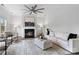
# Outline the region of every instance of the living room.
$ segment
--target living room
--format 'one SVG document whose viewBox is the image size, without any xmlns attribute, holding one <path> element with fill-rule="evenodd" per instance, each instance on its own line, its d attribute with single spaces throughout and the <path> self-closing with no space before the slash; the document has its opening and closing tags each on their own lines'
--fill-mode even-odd
<svg viewBox="0 0 79 59">
<path fill-rule="evenodd" d="M 79 41 L 78 36 L 79 32 L 78 29 L 79 29 L 78 25 L 79 25 L 78 21 L 79 17 L 78 14 L 79 16 L 79 5 L 77 4 L 1 4 L 0 7 L 0 45 L 1 55 L 6 55 L 4 54 L 9 55 L 68 55 L 79 54 L 79 45 L 78 47 L 79 43 L 78 43 Z M 8 39 L 10 41 L 11 41 L 9 45 L 7 46 Z"/>
</svg>

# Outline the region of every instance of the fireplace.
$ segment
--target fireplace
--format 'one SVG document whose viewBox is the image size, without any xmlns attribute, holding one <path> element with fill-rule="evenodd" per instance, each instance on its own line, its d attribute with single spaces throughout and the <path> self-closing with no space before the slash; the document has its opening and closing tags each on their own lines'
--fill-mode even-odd
<svg viewBox="0 0 79 59">
<path fill-rule="evenodd" d="M 35 33 L 34 29 L 25 29 L 25 38 L 34 38 L 36 36 L 34 35 Z"/>
</svg>

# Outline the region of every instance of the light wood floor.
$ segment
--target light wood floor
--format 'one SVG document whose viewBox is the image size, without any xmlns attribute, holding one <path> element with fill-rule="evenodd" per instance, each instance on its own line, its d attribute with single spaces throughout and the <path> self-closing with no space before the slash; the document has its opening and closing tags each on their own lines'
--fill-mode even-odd
<svg viewBox="0 0 79 59">
<path fill-rule="evenodd" d="M 62 48 L 54 44 L 51 46 L 53 47 L 46 50 L 43 50 L 38 47 L 34 44 L 34 39 L 25 39 L 24 41 L 23 39 L 21 43 L 17 43 L 10 46 L 7 51 L 8 51 L 7 54 L 10 55 L 64 55 L 71 54 L 69 51 L 65 50 Z"/>
</svg>

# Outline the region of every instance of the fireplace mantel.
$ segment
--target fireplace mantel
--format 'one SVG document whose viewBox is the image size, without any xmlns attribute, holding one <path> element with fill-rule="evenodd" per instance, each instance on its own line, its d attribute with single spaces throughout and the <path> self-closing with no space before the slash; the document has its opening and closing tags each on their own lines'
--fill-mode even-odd
<svg viewBox="0 0 79 59">
<path fill-rule="evenodd" d="M 35 20 L 35 16 L 33 15 L 25 15 L 24 18 L 24 23 L 23 21 L 24 25 L 24 32 L 25 30 L 26 29 L 34 29 L 34 35 L 36 38 L 36 33 Z M 25 37 L 25 32 L 24 35 Z"/>
<path fill-rule="evenodd" d="M 24 29 L 37 29 L 34 27 L 28 26 L 30 27 L 26 26 L 28 27 L 24 27 Z"/>
</svg>

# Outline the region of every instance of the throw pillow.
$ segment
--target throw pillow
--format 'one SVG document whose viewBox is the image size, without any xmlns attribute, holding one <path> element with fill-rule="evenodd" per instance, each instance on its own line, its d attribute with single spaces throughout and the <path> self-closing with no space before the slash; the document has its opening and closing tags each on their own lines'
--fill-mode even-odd
<svg viewBox="0 0 79 59">
<path fill-rule="evenodd" d="M 70 39 L 77 38 L 77 34 L 70 33 L 68 39 L 69 40 Z"/>
</svg>

